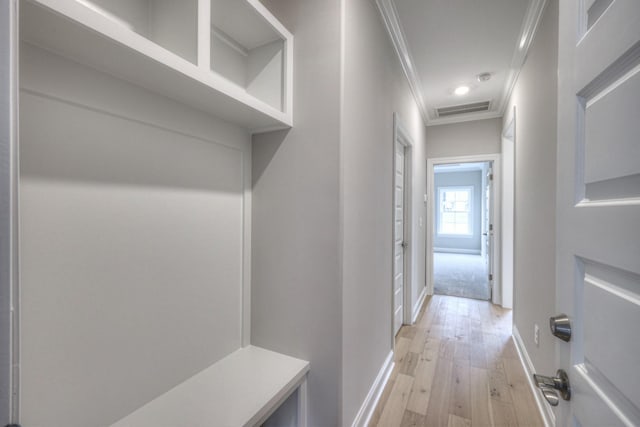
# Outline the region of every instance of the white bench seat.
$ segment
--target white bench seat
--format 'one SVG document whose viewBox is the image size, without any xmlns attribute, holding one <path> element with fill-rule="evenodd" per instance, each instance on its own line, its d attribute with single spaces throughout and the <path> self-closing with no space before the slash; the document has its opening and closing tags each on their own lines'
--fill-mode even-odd
<svg viewBox="0 0 640 427">
<path fill-rule="evenodd" d="M 265 421 L 268 416 L 298 387 L 305 381 L 309 366 L 309 362 L 253 346 L 249 346 L 238 350 L 197 374 L 115 423 L 110 427 L 229 427 L 254 426 Z M 301 393 L 301 398 L 305 398 L 305 393 Z"/>
</svg>

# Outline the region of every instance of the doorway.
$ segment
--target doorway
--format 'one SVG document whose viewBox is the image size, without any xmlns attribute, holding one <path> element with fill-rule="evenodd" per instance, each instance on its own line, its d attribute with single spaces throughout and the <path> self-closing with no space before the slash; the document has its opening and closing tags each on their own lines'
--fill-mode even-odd
<svg viewBox="0 0 640 427">
<path fill-rule="evenodd" d="M 392 345 L 396 336 L 403 324 L 411 323 L 411 255 L 412 249 L 409 243 L 411 234 L 410 224 L 412 223 L 411 204 L 412 148 L 413 144 L 410 136 L 396 112 L 394 116 L 393 163 L 393 219 L 392 304 Z"/>
<path fill-rule="evenodd" d="M 499 200 L 497 190 L 496 172 L 499 166 L 499 159 L 497 155 L 432 159 L 428 161 L 429 212 L 428 237 L 428 284 L 430 293 L 468 298 L 494 302 L 498 278 L 496 272 L 500 262 L 495 255 L 500 253 L 496 247 L 499 241 L 497 237 L 499 219 L 496 204 Z"/>
</svg>

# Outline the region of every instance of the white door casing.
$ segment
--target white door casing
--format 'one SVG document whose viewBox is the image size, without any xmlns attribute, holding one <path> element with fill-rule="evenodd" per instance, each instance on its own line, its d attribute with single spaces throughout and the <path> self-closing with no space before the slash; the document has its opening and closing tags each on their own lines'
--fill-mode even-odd
<svg viewBox="0 0 640 427">
<path fill-rule="evenodd" d="M 640 352 L 640 185 L 640 0 L 574 0 L 560 1 L 559 18 L 558 143 L 557 243 L 556 311 L 569 315 L 573 328 L 571 342 L 556 342 L 558 366 L 568 372 L 573 394 L 569 402 L 561 401 L 557 414 L 557 424 L 561 426 L 575 425 L 588 426 L 640 425 L 640 370 L 637 366 Z"/>
<path fill-rule="evenodd" d="M 393 330 L 394 336 L 398 332 L 403 323 L 404 313 L 404 292 L 405 270 L 405 249 L 406 245 L 405 240 L 405 146 L 399 142 L 396 142 L 395 147 L 394 176 L 394 256 L 393 279 Z"/>
<path fill-rule="evenodd" d="M 514 238 L 515 185 L 515 138 L 516 116 L 516 107 L 514 106 L 506 126 L 503 131 L 501 144 L 502 150 L 502 188 L 501 235 L 501 273 L 500 275 L 502 284 L 501 289 L 494 289 L 501 294 L 499 298 L 504 308 L 513 308 L 513 284 L 515 251 Z"/>
<path fill-rule="evenodd" d="M 428 194 L 427 203 L 427 224 L 426 237 L 427 243 L 426 247 L 427 271 L 427 294 L 431 296 L 434 292 L 433 257 L 433 245 L 436 227 L 435 220 L 435 210 L 437 207 L 437 198 L 435 193 L 434 176 L 434 166 L 441 164 L 491 162 L 494 176 L 493 185 L 493 217 L 492 222 L 494 226 L 492 245 L 493 256 L 492 258 L 494 277 L 492 293 L 492 303 L 497 304 L 501 304 L 500 295 L 501 280 L 499 275 L 500 269 L 501 239 L 501 231 L 499 225 L 501 222 L 500 216 L 501 212 L 500 159 L 500 154 L 487 154 L 485 155 L 477 155 L 450 157 L 434 158 L 427 159 L 427 190 Z"/>
<path fill-rule="evenodd" d="M 483 234 L 486 233 L 483 243 L 486 246 L 482 249 L 485 254 L 486 269 L 488 277 L 488 281 L 490 300 L 492 299 L 494 287 L 494 256 L 494 224 L 493 226 L 494 217 L 493 196 L 494 198 L 493 181 L 493 166 L 490 164 L 488 172 L 485 179 L 486 181 L 485 196 L 483 201 L 485 213 L 485 221 Z"/>
</svg>

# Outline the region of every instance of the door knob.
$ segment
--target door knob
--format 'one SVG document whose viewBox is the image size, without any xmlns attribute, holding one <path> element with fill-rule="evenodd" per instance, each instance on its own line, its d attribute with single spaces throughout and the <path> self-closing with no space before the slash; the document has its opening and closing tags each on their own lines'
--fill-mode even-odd
<svg viewBox="0 0 640 427">
<path fill-rule="evenodd" d="M 571 338 L 571 327 L 569 317 L 565 314 L 561 314 L 549 318 L 551 332 L 553 335 L 559 338 L 564 341 L 569 342 Z"/>
<path fill-rule="evenodd" d="M 571 392 L 569 380 L 567 373 L 561 369 L 556 372 L 556 377 L 549 377 L 537 374 L 533 374 L 534 381 L 537 387 L 541 389 L 543 395 L 550 405 L 557 406 L 559 402 L 558 393 L 559 392 L 561 397 L 565 400 L 570 400 L 571 396 Z"/>
</svg>

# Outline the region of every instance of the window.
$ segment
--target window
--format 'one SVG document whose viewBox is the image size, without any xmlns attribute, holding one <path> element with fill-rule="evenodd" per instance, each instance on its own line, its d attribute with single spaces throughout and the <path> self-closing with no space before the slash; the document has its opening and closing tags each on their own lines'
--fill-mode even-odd
<svg viewBox="0 0 640 427">
<path fill-rule="evenodd" d="M 438 207 L 439 211 L 438 228 L 438 234 L 445 235 L 469 235 L 473 234 L 472 219 L 472 211 L 473 187 L 438 187 Z"/>
</svg>

